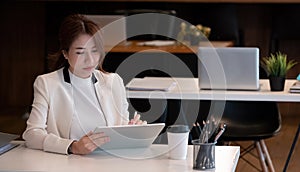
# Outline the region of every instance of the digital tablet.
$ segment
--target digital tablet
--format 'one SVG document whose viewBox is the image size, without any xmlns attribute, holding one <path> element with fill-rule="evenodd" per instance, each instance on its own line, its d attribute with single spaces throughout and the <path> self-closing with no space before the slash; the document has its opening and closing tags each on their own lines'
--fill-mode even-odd
<svg viewBox="0 0 300 172">
<path fill-rule="evenodd" d="M 0 132 L 0 155 L 14 148 L 20 144 L 10 143 L 10 142 L 15 139 L 19 137 L 19 135 L 12 134 Z"/>
<path fill-rule="evenodd" d="M 108 126 L 95 127 L 97 128 L 93 131 L 96 132 L 103 132 L 108 136 L 110 137 L 110 142 L 106 143 L 99 148 L 105 150 L 112 149 L 119 149 L 140 148 L 146 148 L 150 146 L 154 141 L 159 134 L 161 132 L 165 125 L 164 123 L 154 123 L 156 124 L 134 125 L 128 125 L 114 126 L 106 127 Z"/>
</svg>

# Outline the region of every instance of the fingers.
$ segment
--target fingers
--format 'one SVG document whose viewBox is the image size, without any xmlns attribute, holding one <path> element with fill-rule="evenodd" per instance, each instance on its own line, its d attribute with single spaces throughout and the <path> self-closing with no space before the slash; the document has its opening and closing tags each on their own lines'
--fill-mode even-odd
<svg viewBox="0 0 300 172">
<path fill-rule="evenodd" d="M 137 114 L 134 119 L 133 121 L 134 123 L 132 124 L 139 125 L 147 124 L 147 121 L 140 120 L 140 117 L 142 117 L 138 114 Z"/>
<path fill-rule="evenodd" d="M 72 152 L 74 146 L 74 152 L 72 153 L 78 154 L 82 154 L 82 155 L 91 153 L 92 152 L 97 148 L 106 143 L 110 141 L 110 138 L 103 133 L 104 132 L 97 133 L 89 132 L 78 141 L 76 143 L 75 142 L 73 147 L 72 145 Z"/>
<path fill-rule="evenodd" d="M 90 131 L 85 135 L 88 136 L 89 136 L 93 134 L 93 133 L 94 132 Z"/>
<path fill-rule="evenodd" d="M 144 121 L 140 120 L 135 123 L 137 125 L 143 125 L 147 124 L 147 121 Z"/>
<path fill-rule="evenodd" d="M 100 146 L 110 141 L 110 138 L 109 137 L 104 134 L 106 133 L 101 132 L 99 133 L 95 133 L 89 136 L 89 137 L 94 144 L 99 147 Z"/>
<path fill-rule="evenodd" d="M 139 114 L 135 114 L 133 119 L 130 120 L 129 124 L 138 124 L 136 123 L 140 121 L 140 115 Z"/>
<path fill-rule="evenodd" d="M 136 114 L 134 117 L 133 122 L 135 124 L 140 121 L 140 116 L 141 118 L 140 114 Z"/>
<path fill-rule="evenodd" d="M 84 137 L 83 137 L 78 141 L 73 142 L 72 147 L 72 153 L 75 154 L 85 155 L 90 153 L 93 152 L 96 148 L 94 144 L 90 143 L 90 141 L 85 135 Z M 89 141 L 87 141 L 88 139 Z"/>
<path fill-rule="evenodd" d="M 128 124 L 131 125 L 138 125 L 147 124 L 147 121 L 143 121 L 139 119 L 141 118 L 140 114 L 135 113 L 134 118 L 130 120 Z"/>
</svg>

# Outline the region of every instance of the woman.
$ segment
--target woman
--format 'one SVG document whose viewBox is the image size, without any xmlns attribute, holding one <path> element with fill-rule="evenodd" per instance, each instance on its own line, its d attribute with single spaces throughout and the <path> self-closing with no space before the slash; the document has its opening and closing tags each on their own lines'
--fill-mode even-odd
<svg viewBox="0 0 300 172">
<path fill-rule="evenodd" d="M 27 127 L 23 135 L 27 147 L 35 149 L 41 149 L 45 151 L 66 154 L 70 153 L 77 154 L 88 154 L 94 151 L 98 147 L 110 141 L 104 133 L 92 133 L 96 126 L 106 125 L 106 126 L 130 124 L 140 124 L 144 122 L 139 119 L 139 114 L 129 122 L 128 103 L 126 97 L 123 81 L 119 75 L 105 72 L 102 68 L 102 64 L 104 59 L 104 51 L 100 33 L 97 25 L 83 16 L 78 14 L 68 16 L 63 22 L 61 26 L 59 35 L 60 45 L 60 49 L 56 56 L 57 58 L 55 71 L 37 77 L 34 83 L 34 99 L 31 113 L 27 122 Z"/>
</svg>

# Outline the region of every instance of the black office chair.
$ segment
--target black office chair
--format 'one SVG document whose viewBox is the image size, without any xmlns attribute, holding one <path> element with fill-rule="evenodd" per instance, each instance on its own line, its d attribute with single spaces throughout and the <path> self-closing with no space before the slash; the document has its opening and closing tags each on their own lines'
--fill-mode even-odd
<svg viewBox="0 0 300 172">
<path fill-rule="evenodd" d="M 272 17 L 272 26 L 270 42 L 270 53 L 274 53 L 278 51 L 285 51 L 284 48 L 284 42 L 287 41 L 295 41 L 300 42 L 300 23 L 298 22 L 300 15 L 298 12 L 299 7 L 297 6 L 291 5 L 287 5 L 283 6 L 282 5 L 274 7 Z M 297 45 L 296 47 L 295 45 L 296 50 L 299 50 Z M 280 13 L 277 12 L 280 11 Z"/>
<path fill-rule="evenodd" d="M 234 42 L 234 46 L 244 46 L 243 33 L 243 32 L 239 27 L 238 20 L 237 9 L 235 4 L 207 4 L 203 6 L 199 6 L 199 8 L 197 12 L 197 15 L 193 15 L 193 19 L 190 20 L 196 22 L 193 24 L 201 24 L 205 26 L 207 26 L 211 28 L 211 32 L 209 38 L 209 40 L 216 41 L 232 41 Z"/>
<path fill-rule="evenodd" d="M 176 34 L 177 34 L 176 30 L 180 28 L 178 27 L 177 29 L 177 25 L 175 19 L 176 18 L 169 17 L 165 17 L 153 15 L 151 18 L 145 16 L 140 18 L 141 17 L 127 18 L 126 22 L 127 28 L 127 32 L 128 40 L 166 40 L 170 39 Z M 176 16 L 176 12 L 175 10 L 171 10 L 149 9 L 127 9 L 125 10 L 116 10 L 115 13 L 127 16 L 130 16 L 140 14 L 154 13 L 155 14 L 163 14 L 171 16 Z M 163 34 L 162 35 L 154 34 L 144 34 L 147 33 L 153 33 L 151 32 Z M 137 35 L 136 36 L 137 33 L 142 33 Z"/>
<path fill-rule="evenodd" d="M 264 140 L 265 139 L 275 136 L 280 130 L 281 126 L 281 116 L 276 103 L 274 102 L 267 102 L 245 101 L 227 101 L 225 107 L 221 123 L 226 123 L 227 127 L 225 132 L 222 136 L 220 140 L 225 142 L 238 141 L 253 141 L 253 144 L 246 148 L 242 150 L 240 157 L 243 159 L 245 154 L 250 152 L 252 149 L 256 148 L 257 150 L 261 165 L 263 171 L 268 171 L 268 169 L 275 172 L 274 167 Z"/>
<path fill-rule="evenodd" d="M 281 6 L 276 6 L 273 8 L 271 32 L 270 41 L 270 46 L 269 53 L 275 53 L 279 51 L 280 51 L 288 55 L 288 59 L 295 59 L 296 61 L 300 61 L 300 55 L 299 57 L 300 51 L 299 52 L 300 40 L 300 24 L 298 21 L 300 17 L 299 8 L 299 6 L 291 5 L 279 5 Z M 287 75 L 287 78 L 294 78 L 299 74 L 300 66 L 298 65 L 290 70 Z M 277 12 L 280 11 L 280 13 Z"/>
</svg>

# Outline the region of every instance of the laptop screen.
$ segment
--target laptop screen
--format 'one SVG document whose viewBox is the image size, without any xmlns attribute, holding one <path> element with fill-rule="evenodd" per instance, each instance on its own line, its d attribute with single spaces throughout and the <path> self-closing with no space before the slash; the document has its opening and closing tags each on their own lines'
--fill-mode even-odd
<svg viewBox="0 0 300 172">
<path fill-rule="evenodd" d="M 199 88 L 202 89 L 214 89 L 237 90 L 259 90 L 259 49 L 250 47 L 231 47 L 223 48 L 203 47 L 198 48 L 198 66 Z"/>
</svg>

